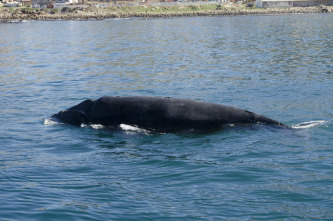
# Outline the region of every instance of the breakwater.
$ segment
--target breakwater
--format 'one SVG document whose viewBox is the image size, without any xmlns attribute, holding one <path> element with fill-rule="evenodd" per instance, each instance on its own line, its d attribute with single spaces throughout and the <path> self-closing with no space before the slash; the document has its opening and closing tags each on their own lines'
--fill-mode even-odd
<svg viewBox="0 0 333 221">
<path fill-rule="evenodd" d="M 310 7 L 275 8 L 251 8 L 239 6 L 226 7 L 218 4 L 216 5 L 211 5 L 207 8 L 199 6 L 192 6 L 182 7 L 180 6 L 174 7 L 140 6 L 126 7 L 115 7 L 95 8 L 91 7 L 87 8 L 74 8 L 52 9 L 40 9 L 24 8 L 10 9 L 4 8 L 0 9 L 0 21 L 27 20 L 79 20 L 96 19 L 117 18 L 140 17 L 154 18 L 155 17 L 182 17 L 205 16 L 226 16 L 249 15 L 287 14 L 319 13 L 333 13 L 333 7 L 322 6 Z"/>
</svg>

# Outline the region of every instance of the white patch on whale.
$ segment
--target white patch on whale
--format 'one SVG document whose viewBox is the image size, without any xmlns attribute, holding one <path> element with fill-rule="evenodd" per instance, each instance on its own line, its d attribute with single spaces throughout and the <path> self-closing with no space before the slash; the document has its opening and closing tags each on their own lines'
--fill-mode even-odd
<svg viewBox="0 0 333 221">
<path fill-rule="evenodd" d="M 104 129 L 106 127 L 100 124 L 90 124 L 89 127 L 91 127 L 93 129 L 98 129 L 96 130 L 100 129 Z M 87 127 L 87 125 L 83 124 L 81 124 L 81 127 Z"/>
<path fill-rule="evenodd" d="M 149 132 L 149 131 L 135 126 L 124 124 L 120 124 L 119 126 L 122 130 L 130 132 L 136 132 L 148 134 Z"/>
</svg>

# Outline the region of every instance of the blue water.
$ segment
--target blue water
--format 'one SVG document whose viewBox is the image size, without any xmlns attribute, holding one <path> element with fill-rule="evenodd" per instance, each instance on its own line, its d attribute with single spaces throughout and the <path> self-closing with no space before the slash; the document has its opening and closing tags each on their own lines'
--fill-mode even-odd
<svg viewBox="0 0 333 221">
<path fill-rule="evenodd" d="M 333 220 L 333 214 L 333 50 L 333 14 L 307 14 L 301 15 L 213 17 L 157 19 L 115 19 L 96 21 L 35 21 L 23 23 L 0 23 L 0 220 Z M 94 99 L 104 95 L 122 96 L 139 95 L 180 97 L 231 105 L 265 115 L 298 128 L 292 130 L 268 127 L 263 125 L 229 127 L 225 130 L 203 134 L 180 133 L 176 134 L 153 134 L 138 130 L 109 130 L 87 127 L 75 127 L 51 123 L 47 120 L 51 115 L 89 98 Z"/>
</svg>

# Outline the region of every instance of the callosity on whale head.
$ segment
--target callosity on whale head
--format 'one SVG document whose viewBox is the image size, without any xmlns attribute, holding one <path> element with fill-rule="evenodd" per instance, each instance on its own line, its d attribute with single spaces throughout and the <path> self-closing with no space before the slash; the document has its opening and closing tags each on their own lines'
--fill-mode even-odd
<svg viewBox="0 0 333 221">
<path fill-rule="evenodd" d="M 64 110 L 66 111 L 61 111 L 51 117 L 52 120 L 58 121 L 64 123 L 75 125 L 89 124 L 88 123 L 88 118 L 85 113 L 78 111 L 68 110 Z"/>
</svg>

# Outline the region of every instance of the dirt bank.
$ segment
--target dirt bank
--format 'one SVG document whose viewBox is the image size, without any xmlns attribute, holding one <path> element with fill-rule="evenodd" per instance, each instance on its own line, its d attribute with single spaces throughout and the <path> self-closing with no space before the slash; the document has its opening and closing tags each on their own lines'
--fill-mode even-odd
<svg viewBox="0 0 333 221">
<path fill-rule="evenodd" d="M 319 13 L 333 13 L 333 7 L 322 6 L 310 7 L 277 8 L 252 8 L 244 6 L 227 6 L 215 4 L 217 5 L 201 6 L 176 6 L 168 7 L 164 6 L 160 7 L 156 6 L 138 6 L 94 8 L 95 7 L 79 8 L 47 9 L 17 8 L 0 8 L 0 21 L 31 20 L 79 20 L 96 19 L 117 18 L 140 17 L 154 18 L 155 17 L 178 17 L 201 16 L 217 16 L 256 15 L 279 14 Z"/>
</svg>

